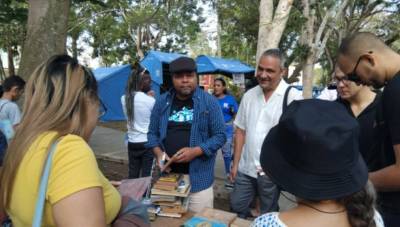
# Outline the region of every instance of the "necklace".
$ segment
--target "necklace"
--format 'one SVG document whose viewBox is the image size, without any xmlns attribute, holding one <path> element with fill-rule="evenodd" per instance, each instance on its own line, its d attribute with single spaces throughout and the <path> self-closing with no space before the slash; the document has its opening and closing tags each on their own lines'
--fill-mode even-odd
<svg viewBox="0 0 400 227">
<path fill-rule="evenodd" d="M 293 203 L 295 203 L 303 205 L 307 207 L 315 210 L 322 213 L 329 214 L 337 214 L 341 213 L 346 212 L 346 209 L 341 210 L 337 211 L 325 211 L 315 207 L 307 203 L 301 202 L 302 201 L 297 201 L 297 202 L 291 199 L 282 192 L 281 191 L 281 195 L 287 199 L 289 201 Z"/>
</svg>

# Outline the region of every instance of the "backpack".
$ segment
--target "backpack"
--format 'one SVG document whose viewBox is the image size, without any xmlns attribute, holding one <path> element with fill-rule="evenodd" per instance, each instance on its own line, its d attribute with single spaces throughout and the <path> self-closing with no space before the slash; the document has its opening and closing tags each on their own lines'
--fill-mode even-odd
<svg viewBox="0 0 400 227">
<path fill-rule="evenodd" d="M 289 104 L 288 103 L 288 96 L 290 91 L 293 87 L 294 86 L 289 86 L 286 90 L 284 96 L 282 108 L 282 112 L 283 114 L 286 110 Z"/>
<path fill-rule="evenodd" d="M 4 132 L 4 131 L 8 131 L 10 130 L 9 127 L 10 127 L 6 121 L 8 121 L 10 124 L 9 120 L 0 120 L 0 166 L 2 166 L 3 160 L 6 150 L 8 146 L 8 141 L 7 137 Z M 0 112 L 3 108 L 3 106 L 7 104 L 9 102 L 5 102 L 0 108 Z M 6 126 L 7 125 L 9 126 Z M 12 131 L 13 133 L 13 130 Z"/>
</svg>

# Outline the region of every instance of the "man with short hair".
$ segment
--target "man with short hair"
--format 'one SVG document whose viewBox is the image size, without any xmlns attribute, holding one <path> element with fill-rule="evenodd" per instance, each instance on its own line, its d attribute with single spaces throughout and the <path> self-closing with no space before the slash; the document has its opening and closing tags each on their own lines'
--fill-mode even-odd
<svg viewBox="0 0 400 227">
<path fill-rule="evenodd" d="M 386 129 L 387 139 L 390 143 L 385 146 L 384 160 L 379 169 L 370 173 L 369 177 L 379 193 L 380 206 L 381 212 L 385 222 L 385 226 L 398 226 L 400 222 L 400 55 L 390 48 L 381 40 L 372 33 L 360 32 L 352 35 L 344 39 L 340 46 L 338 54 L 338 64 L 341 69 L 349 80 L 379 88 L 385 87 L 382 95 L 383 109 L 383 118 Z"/>
<path fill-rule="evenodd" d="M 152 111 L 146 147 L 152 148 L 158 163 L 160 163 L 165 154 L 167 160 L 171 158 L 175 161 L 171 165 L 171 172 L 186 174 L 190 174 L 191 192 L 189 196 L 189 210 L 195 212 L 199 212 L 205 207 L 213 207 L 213 194 L 214 168 L 217 151 L 223 146 L 226 140 L 225 127 L 222 112 L 216 99 L 212 96 L 200 89 L 197 84 L 196 65 L 193 59 L 186 57 L 180 57 L 170 63 L 170 71 L 172 75 L 173 88 L 159 97 L 156 102 Z"/>
<path fill-rule="evenodd" d="M 21 115 L 20 110 L 18 106 L 15 102 L 20 98 L 23 92 L 25 85 L 25 81 L 20 77 L 15 75 L 8 77 L 3 81 L 2 85 L 3 89 L 3 93 L 0 99 L 0 120 L 5 120 L 10 123 L 15 128 L 19 123 L 21 119 Z M 4 153 L 7 147 L 7 139 L 4 133 L 0 131 L 0 167 L 3 161 Z"/>
<path fill-rule="evenodd" d="M 269 49 L 260 57 L 256 75 L 258 85 L 245 93 L 241 101 L 239 109 L 236 117 L 234 123 L 236 127 L 234 142 L 234 159 L 231 174 L 231 178 L 234 182 L 234 189 L 231 195 L 231 209 L 240 216 L 244 218 L 251 215 L 249 206 L 255 196 L 258 195 L 260 202 L 261 213 L 264 213 L 278 210 L 278 205 L 279 191 L 277 187 L 263 171 L 262 171 L 259 160 L 261 148 L 265 137 L 271 128 L 277 124 L 284 108 L 291 102 L 296 99 L 302 99 L 302 95 L 300 91 L 291 88 L 282 78 L 285 72 L 285 64 L 283 55 L 279 49 Z"/>
<path fill-rule="evenodd" d="M 20 77 L 15 75 L 8 77 L 4 80 L 2 84 L 3 88 L 3 94 L 0 100 L 0 119 L 6 119 L 10 120 L 13 126 L 15 126 L 20 123 L 21 118 L 21 114 L 20 110 L 18 106 L 15 102 L 19 100 L 19 99 L 23 93 L 25 85 L 25 81 Z"/>
<path fill-rule="evenodd" d="M 348 80 L 343 72 L 337 66 L 335 67 L 334 80 L 336 83 L 339 97 L 336 101 L 344 105 L 350 115 L 354 117 L 358 122 L 360 127 L 360 134 L 359 139 L 360 143 L 360 151 L 368 167 L 369 172 L 373 172 L 381 168 L 381 163 L 384 162 L 384 153 L 385 127 L 380 123 L 383 121 L 382 100 L 380 91 L 374 93 L 369 86 L 360 85 Z"/>
</svg>

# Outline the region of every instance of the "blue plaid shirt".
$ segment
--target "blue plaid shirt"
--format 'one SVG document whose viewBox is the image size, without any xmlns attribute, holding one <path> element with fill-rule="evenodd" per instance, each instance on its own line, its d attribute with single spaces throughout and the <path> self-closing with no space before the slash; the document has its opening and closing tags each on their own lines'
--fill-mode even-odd
<svg viewBox="0 0 400 227">
<path fill-rule="evenodd" d="M 207 189 L 213 184 L 214 178 L 214 169 L 216 154 L 217 150 L 226 142 L 225 127 L 223 116 L 221 109 L 216 98 L 210 95 L 197 87 L 192 97 L 193 101 L 193 119 L 191 128 L 190 147 L 194 147 L 198 146 L 203 150 L 203 155 L 197 157 L 190 162 L 189 169 L 189 174 L 192 187 L 190 192 L 198 192 Z M 169 116 L 170 114 L 171 106 L 176 91 L 172 90 L 162 95 L 157 99 L 152 111 L 148 135 L 148 141 L 145 147 L 150 148 L 159 147 L 164 151 L 163 141 L 166 136 Z"/>
</svg>

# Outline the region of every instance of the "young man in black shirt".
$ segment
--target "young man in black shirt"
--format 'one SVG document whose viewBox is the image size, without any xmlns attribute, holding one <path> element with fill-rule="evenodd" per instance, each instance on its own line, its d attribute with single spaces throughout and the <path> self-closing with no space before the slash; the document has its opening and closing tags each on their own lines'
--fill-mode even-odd
<svg viewBox="0 0 400 227">
<path fill-rule="evenodd" d="M 370 85 L 376 88 L 380 88 L 385 87 L 382 95 L 383 109 L 383 117 L 386 130 L 388 144 L 385 147 L 384 162 L 379 170 L 374 171 L 369 174 L 369 178 L 379 192 L 379 199 L 381 202 L 380 210 L 383 216 L 385 222 L 385 226 L 400 226 L 400 72 L 400 55 L 387 46 L 381 40 L 371 33 L 361 32 L 352 35 L 343 40 L 339 49 L 338 58 L 338 64 L 341 70 L 346 74 L 346 78 L 360 84 Z"/>
<path fill-rule="evenodd" d="M 382 101 L 380 92 L 376 93 L 371 90 L 369 86 L 360 85 L 348 80 L 343 72 L 336 66 L 333 80 L 336 82 L 339 97 L 337 101 L 345 106 L 351 116 L 357 119 L 360 127 L 360 132 L 359 141 L 360 151 L 367 165 L 369 172 L 375 171 L 381 168 L 382 164 L 384 164 L 384 142 L 385 128 L 381 123 L 383 119 L 382 105 Z"/>
</svg>

